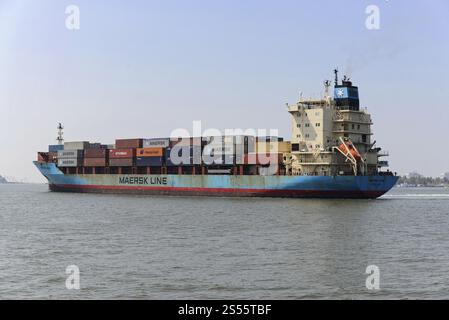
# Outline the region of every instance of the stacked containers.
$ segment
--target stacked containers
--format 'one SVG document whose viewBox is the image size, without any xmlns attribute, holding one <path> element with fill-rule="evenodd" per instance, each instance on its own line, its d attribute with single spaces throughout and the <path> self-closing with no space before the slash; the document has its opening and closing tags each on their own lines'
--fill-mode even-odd
<svg viewBox="0 0 449 320">
<path fill-rule="evenodd" d="M 203 150 L 203 160 L 206 165 L 233 165 L 235 162 L 235 151 L 234 136 L 213 136 L 211 137 L 206 137 L 205 139 L 207 143 Z"/>
<path fill-rule="evenodd" d="M 155 166 L 162 166 L 164 163 L 164 148 L 158 147 L 159 148 L 156 147 L 152 148 L 140 148 L 136 149 L 136 164 L 138 167 Z"/>
<path fill-rule="evenodd" d="M 201 158 L 203 147 L 207 143 L 200 137 L 185 137 L 183 138 L 172 138 L 170 141 L 170 147 L 166 149 L 165 158 L 166 156 L 166 166 L 181 166 L 202 165 L 202 158 Z"/>
<path fill-rule="evenodd" d="M 64 150 L 64 146 L 63 144 L 57 145 L 49 145 L 48 148 L 48 152 L 47 161 L 45 162 L 52 163 L 57 163 L 57 157 L 58 151 L 60 151 Z"/>
<path fill-rule="evenodd" d="M 136 148 L 142 148 L 143 139 L 139 138 L 134 139 L 116 139 L 115 149 L 109 150 L 109 166 L 114 167 L 130 167 L 134 166 L 135 162 Z"/>
<path fill-rule="evenodd" d="M 109 150 L 109 166 L 114 167 L 130 167 L 134 165 L 135 149 L 129 148 L 127 149 L 115 149 Z"/>
<path fill-rule="evenodd" d="M 58 166 L 61 167 L 78 167 L 83 165 L 83 158 L 84 150 L 60 150 L 57 155 L 58 161 Z"/>
<path fill-rule="evenodd" d="M 165 153 L 166 165 L 169 166 L 183 166 L 200 165 L 202 164 L 201 153 L 201 145 L 175 145 L 175 146 L 167 148 Z"/>
<path fill-rule="evenodd" d="M 84 155 L 84 166 L 87 167 L 103 167 L 107 166 L 107 158 L 109 154 L 106 149 L 103 148 L 102 149 L 100 145 L 98 148 L 90 148 L 85 150 Z"/>
<path fill-rule="evenodd" d="M 291 153 L 291 143 L 288 141 L 283 141 L 283 138 L 279 137 L 274 137 L 270 136 L 268 137 L 258 137 L 257 139 L 256 148 L 255 152 L 245 155 L 244 160 L 244 164 L 254 164 L 262 166 L 266 165 L 281 164 L 283 163 L 283 157 L 284 153 Z"/>
<path fill-rule="evenodd" d="M 205 138 L 208 143 L 204 148 L 203 153 L 203 157 L 206 164 L 215 164 L 226 165 L 243 164 L 244 155 L 255 151 L 255 138 L 252 136 L 236 135 L 238 136 L 218 136 Z"/>
<path fill-rule="evenodd" d="M 236 163 L 238 164 L 242 164 L 244 163 L 244 159 L 246 155 L 253 153 L 256 151 L 256 138 L 253 136 L 237 136 L 236 139 Z"/>
<path fill-rule="evenodd" d="M 58 167 L 81 167 L 83 164 L 84 150 L 89 148 L 90 143 L 87 141 L 75 141 L 71 142 L 64 142 L 64 150 L 59 150 L 57 155 L 58 161 Z"/>
</svg>

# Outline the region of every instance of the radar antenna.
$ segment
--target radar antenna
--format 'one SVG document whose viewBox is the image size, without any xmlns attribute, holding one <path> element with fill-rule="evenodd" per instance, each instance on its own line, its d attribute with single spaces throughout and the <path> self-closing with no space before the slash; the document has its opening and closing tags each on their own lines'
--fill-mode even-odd
<svg viewBox="0 0 449 320">
<path fill-rule="evenodd" d="M 62 145 L 64 140 L 63 137 L 63 131 L 64 127 L 63 127 L 62 123 L 58 123 L 58 128 L 57 126 L 58 131 L 58 135 L 56 139 L 58 141 L 58 145 Z"/>
</svg>

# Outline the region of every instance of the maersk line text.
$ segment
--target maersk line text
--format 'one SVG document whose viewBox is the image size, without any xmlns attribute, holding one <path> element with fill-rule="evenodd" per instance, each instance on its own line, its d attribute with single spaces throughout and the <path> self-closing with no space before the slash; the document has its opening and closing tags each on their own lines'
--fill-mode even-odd
<svg viewBox="0 0 449 320">
<path fill-rule="evenodd" d="M 119 177 L 119 184 L 128 184 L 147 185 L 167 185 L 167 177 Z"/>
</svg>

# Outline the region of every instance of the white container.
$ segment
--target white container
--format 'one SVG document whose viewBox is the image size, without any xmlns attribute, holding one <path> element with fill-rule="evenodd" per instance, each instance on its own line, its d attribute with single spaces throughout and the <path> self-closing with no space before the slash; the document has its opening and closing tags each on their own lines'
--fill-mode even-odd
<svg viewBox="0 0 449 320">
<path fill-rule="evenodd" d="M 64 150 L 83 150 L 89 148 L 90 143 L 87 141 L 76 141 L 72 142 L 65 142 L 64 145 Z"/>
<path fill-rule="evenodd" d="M 58 167 L 77 167 L 80 165 L 82 165 L 82 161 L 80 159 L 76 158 L 64 158 L 62 159 L 58 159 Z"/>
<path fill-rule="evenodd" d="M 143 148 L 147 148 L 156 147 L 166 148 L 169 147 L 170 139 L 166 138 L 168 139 L 143 139 Z"/>
<path fill-rule="evenodd" d="M 82 150 L 61 150 L 59 151 L 58 152 L 58 159 L 65 159 L 78 158 L 82 158 L 83 156 L 84 151 Z"/>
</svg>

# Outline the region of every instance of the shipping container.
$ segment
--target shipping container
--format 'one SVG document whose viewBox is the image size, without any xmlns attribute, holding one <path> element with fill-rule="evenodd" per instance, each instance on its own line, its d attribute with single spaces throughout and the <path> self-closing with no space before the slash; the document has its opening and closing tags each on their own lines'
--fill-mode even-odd
<svg viewBox="0 0 449 320">
<path fill-rule="evenodd" d="M 167 148 L 165 153 L 166 163 L 167 166 L 192 165 L 196 164 L 199 165 L 202 163 L 201 154 L 201 146 L 175 146 L 171 148 Z"/>
<path fill-rule="evenodd" d="M 120 149 L 137 148 L 142 148 L 143 139 L 117 139 L 115 145 L 116 145 L 116 149 Z"/>
<path fill-rule="evenodd" d="M 112 167 L 130 167 L 134 165 L 134 159 L 132 158 L 114 158 L 109 160 L 109 166 Z"/>
<path fill-rule="evenodd" d="M 107 162 L 105 157 L 101 158 L 85 158 L 84 161 L 84 166 L 87 167 L 103 167 L 107 166 Z"/>
<path fill-rule="evenodd" d="M 159 138 L 155 139 L 155 138 L 153 139 L 143 139 L 142 147 L 145 148 L 152 148 L 154 147 L 165 148 L 169 147 L 170 143 L 170 139 L 168 138 Z"/>
<path fill-rule="evenodd" d="M 236 136 L 220 136 L 206 137 L 205 139 L 207 143 L 204 147 L 204 153 L 209 154 L 244 154 L 248 153 L 255 152 L 256 149 L 255 144 L 255 138 L 252 136 L 238 135 Z"/>
<path fill-rule="evenodd" d="M 58 159 L 71 158 L 82 158 L 84 153 L 84 150 L 61 150 L 57 152 Z"/>
<path fill-rule="evenodd" d="M 106 158 L 108 154 L 107 150 L 106 149 L 96 148 L 94 149 L 86 149 L 84 152 L 84 157 L 87 158 Z"/>
<path fill-rule="evenodd" d="M 170 141 L 170 147 L 179 146 L 203 146 L 208 142 L 204 140 L 202 140 L 202 137 L 186 137 L 182 138 L 171 138 Z"/>
<path fill-rule="evenodd" d="M 152 148 L 140 148 L 136 149 L 136 156 L 141 157 L 163 157 L 164 155 L 164 148 L 160 148 L 154 147 Z"/>
<path fill-rule="evenodd" d="M 62 145 L 49 145 L 48 150 L 50 152 L 57 152 L 61 150 L 64 150 L 64 145 L 60 144 Z"/>
<path fill-rule="evenodd" d="M 285 139 L 284 138 L 276 136 L 259 136 L 257 137 L 256 138 L 256 142 L 281 142 Z"/>
<path fill-rule="evenodd" d="M 109 158 L 112 159 L 122 159 L 133 158 L 135 155 L 135 149 L 112 149 L 114 150 L 109 150 Z"/>
<path fill-rule="evenodd" d="M 203 150 L 203 154 L 210 155 L 228 154 L 231 155 L 235 154 L 236 150 L 235 146 L 233 145 L 225 145 L 213 144 L 209 144 L 205 146 Z"/>
<path fill-rule="evenodd" d="M 283 162 L 283 155 L 282 153 L 260 154 L 252 153 L 250 154 L 246 154 L 244 157 L 244 163 L 242 164 L 252 164 L 263 165 L 278 164 L 282 164 Z"/>
<path fill-rule="evenodd" d="M 73 142 L 65 142 L 64 145 L 64 150 L 83 150 L 88 148 L 89 146 L 89 142 L 87 141 L 75 141 Z"/>
<path fill-rule="evenodd" d="M 58 166 L 61 167 L 75 167 L 82 166 L 83 163 L 82 159 L 74 158 L 62 158 L 64 159 L 59 158 L 58 161 Z"/>
<path fill-rule="evenodd" d="M 49 152 L 48 155 L 48 162 L 53 163 L 57 162 L 58 157 L 57 156 L 57 152 Z"/>
<path fill-rule="evenodd" d="M 221 155 L 208 156 L 203 155 L 202 160 L 203 158 L 203 163 L 206 165 L 233 165 L 236 163 L 236 159 L 235 155 L 223 154 Z"/>
<path fill-rule="evenodd" d="M 138 157 L 140 156 L 136 157 L 136 164 L 138 167 L 143 166 L 162 166 L 164 163 L 164 158 L 163 156 L 155 157 L 154 156 L 150 157 Z"/>
<path fill-rule="evenodd" d="M 271 142 L 259 141 L 258 143 L 257 141 L 256 152 L 259 153 L 290 153 L 291 151 L 291 144 L 289 141 L 275 142 Z"/>
<path fill-rule="evenodd" d="M 38 159 L 37 157 L 38 162 L 49 162 L 49 153 L 47 152 L 38 152 Z"/>
<path fill-rule="evenodd" d="M 100 143 L 90 143 L 88 147 L 90 149 L 98 149 L 102 148 L 102 144 Z"/>
</svg>

